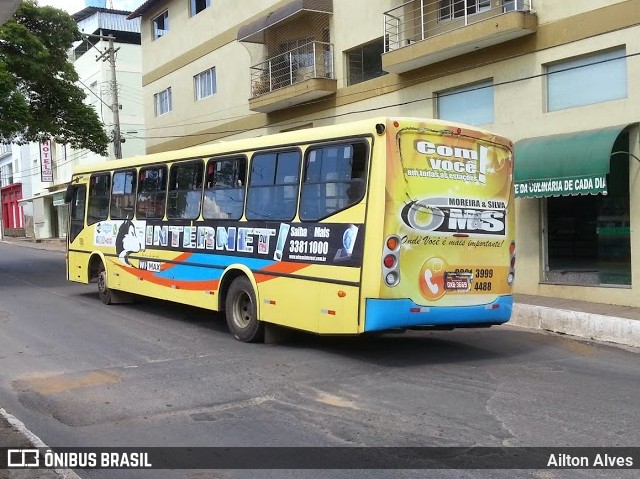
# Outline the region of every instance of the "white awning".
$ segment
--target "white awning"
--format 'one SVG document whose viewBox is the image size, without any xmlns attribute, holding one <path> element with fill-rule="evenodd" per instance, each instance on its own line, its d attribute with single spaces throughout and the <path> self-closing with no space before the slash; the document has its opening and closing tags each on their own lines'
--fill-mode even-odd
<svg viewBox="0 0 640 479">
<path fill-rule="evenodd" d="M 18 203 L 32 202 L 33 201 L 40 198 L 50 197 L 58 193 L 63 193 L 67 190 L 60 190 L 40 193 L 28 198 L 25 198 L 18 200 Z"/>
</svg>

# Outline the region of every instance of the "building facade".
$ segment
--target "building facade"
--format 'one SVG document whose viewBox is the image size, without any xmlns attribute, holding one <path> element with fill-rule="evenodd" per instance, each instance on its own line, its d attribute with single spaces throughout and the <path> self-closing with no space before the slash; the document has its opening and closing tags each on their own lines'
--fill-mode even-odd
<svg viewBox="0 0 640 479">
<path fill-rule="evenodd" d="M 80 32 L 87 35 L 83 41 L 77 43 L 68 54 L 79 76 L 78 85 L 85 90 L 85 102 L 93 106 L 109 135 L 113 138 L 116 121 L 113 110 L 114 100 L 114 84 L 110 62 L 96 59 L 109 48 L 108 36 L 114 36 L 116 89 L 119 107 L 118 118 L 122 139 L 121 148 L 122 156 L 132 156 L 144 153 L 144 140 L 138 137 L 143 123 L 142 89 L 141 84 L 141 53 L 139 20 L 126 20 L 130 12 L 96 7 L 87 7 L 72 16 L 77 22 Z M 40 239 L 65 237 L 67 230 L 67 207 L 64 201 L 64 193 L 76 166 L 96 163 L 116 158 L 114 145 L 110 145 L 108 158 L 84 149 L 76 149 L 50 141 L 39 144 L 31 144 L 22 148 L 22 156 L 27 158 L 28 170 L 22 176 L 23 188 L 25 182 L 29 182 L 30 195 L 23 194 L 20 203 L 24 211 L 25 235 Z"/>
<path fill-rule="evenodd" d="M 14 154 L 12 145 L 8 144 L 0 144 L 0 205 L 1 209 L 0 216 L 2 220 L 2 231 L 0 231 L 0 238 L 4 235 L 13 236 L 22 236 L 24 233 L 24 220 L 23 211 L 19 201 L 22 197 L 23 193 L 21 181 L 14 172 L 20 170 L 16 158 Z"/>
<path fill-rule="evenodd" d="M 516 195 L 518 265 L 516 292 L 640 307 L 640 136 L 638 126 L 640 112 L 640 31 L 640 0 L 584 0 L 576 3 L 551 0 L 256 0 L 239 9 L 232 0 L 147 0 L 129 18 L 141 18 L 146 149 L 149 153 L 306 127 L 327 125 L 379 115 L 416 116 L 448 119 L 476 125 L 508 137 L 514 142 Z"/>
</svg>

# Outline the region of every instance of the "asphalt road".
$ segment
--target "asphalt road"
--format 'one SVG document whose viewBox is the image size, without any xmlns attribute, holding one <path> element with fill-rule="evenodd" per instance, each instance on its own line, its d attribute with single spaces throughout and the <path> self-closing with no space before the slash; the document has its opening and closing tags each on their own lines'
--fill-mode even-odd
<svg viewBox="0 0 640 479">
<path fill-rule="evenodd" d="M 131 305 L 104 306 L 98 299 L 95 286 L 65 282 L 64 253 L 0 244 L 0 406 L 18 418 L 49 446 L 228 446 L 640 446 L 640 372 L 638 351 L 507 327 L 447 332 L 414 332 L 355 338 L 319 337 L 299 333 L 283 344 L 249 345 L 232 339 L 220 314 L 148 299 Z M 154 478 L 175 477 L 195 479 L 249 477 L 532 477 L 548 479 L 559 477 L 637 477 L 634 471 L 366 471 L 204 471 L 92 471 L 78 471 L 83 478 Z"/>
</svg>

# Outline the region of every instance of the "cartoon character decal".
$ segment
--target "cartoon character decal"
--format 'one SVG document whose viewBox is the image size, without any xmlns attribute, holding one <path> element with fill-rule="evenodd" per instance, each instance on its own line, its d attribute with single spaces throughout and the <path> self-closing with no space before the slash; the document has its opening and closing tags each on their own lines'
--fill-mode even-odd
<svg viewBox="0 0 640 479">
<path fill-rule="evenodd" d="M 138 253 L 141 249 L 141 245 L 136 233 L 136 227 L 130 219 L 126 219 L 120 226 L 115 241 L 116 252 L 121 262 L 130 266 L 134 267 L 131 263 L 129 257 L 130 253 Z"/>
</svg>

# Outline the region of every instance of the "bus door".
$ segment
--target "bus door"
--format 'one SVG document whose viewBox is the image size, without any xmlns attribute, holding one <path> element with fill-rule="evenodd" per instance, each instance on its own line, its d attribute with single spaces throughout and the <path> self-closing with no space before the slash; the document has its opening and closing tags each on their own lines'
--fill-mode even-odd
<svg viewBox="0 0 640 479">
<path fill-rule="evenodd" d="M 87 188 L 84 184 L 68 186 L 66 193 L 65 200 L 69 206 L 69 216 L 67 236 L 67 252 L 68 256 L 67 265 L 67 279 L 76 281 L 81 280 L 87 275 L 82 273 L 83 264 L 86 265 L 86 258 L 79 253 L 73 251 L 75 248 L 84 247 L 84 239 L 79 237 L 85 226 L 86 198 Z"/>
</svg>

